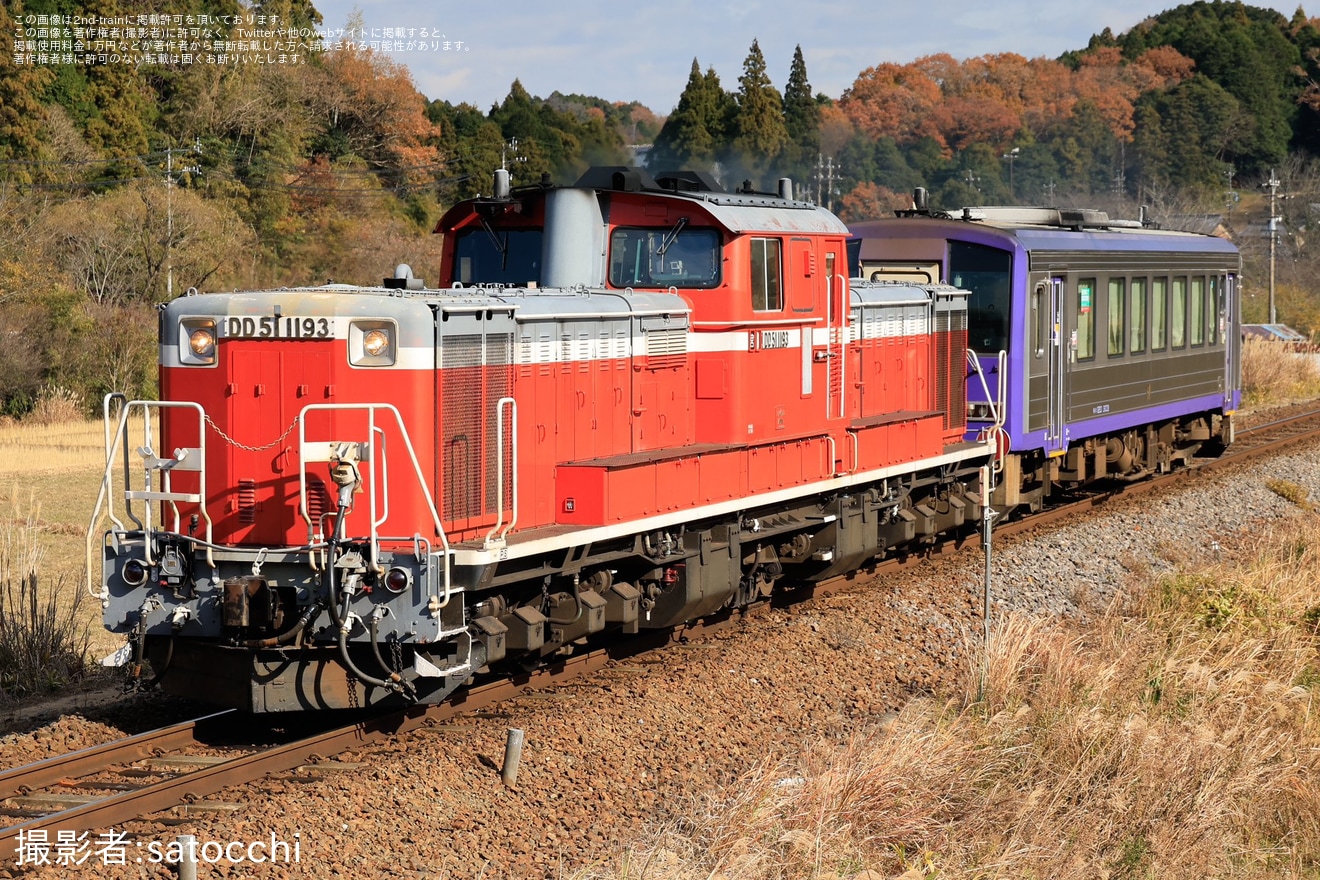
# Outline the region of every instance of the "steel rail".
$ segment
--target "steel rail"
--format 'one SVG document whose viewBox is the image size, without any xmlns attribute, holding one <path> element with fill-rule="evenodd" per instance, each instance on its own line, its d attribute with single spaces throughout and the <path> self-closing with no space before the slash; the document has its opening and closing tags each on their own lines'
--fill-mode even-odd
<svg viewBox="0 0 1320 880">
<path fill-rule="evenodd" d="M 213 723 L 219 719 L 236 714 L 236 710 L 229 709 L 165 727 L 148 731 L 108 743 L 90 747 L 0 772 L 0 800 L 44 788 L 66 779 L 77 779 L 106 769 L 117 764 L 125 764 L 166 751 L 197 744 L 198 727 Z"/>
<path fill-rule="evenodd" d="M 138 790 L 117 793 L 83 805 L 37 817 L 0 830 L 0 859 L 18 859 L 20 836 L 30 840 L 31 832 L 43 832 L 52 845 L 61 831 L 75 834 L 99 828 L 109 828 L 240 785 L 428 725 L 434 724 L 509 699 L 524 689 L 545 687 L 601 669 L 616 654 L 610 649 L 600 649 L 566 660 L 555 667 L 473 688 L 436 706 L 412 708 L 357 722 L 146 785 Z M 125 740 L 44 761 L 6 774 L 31 780 L 48 778 L 58 765 L 67 768 L 86 766 L 88 753 L 130 749 L 159 750 L 171 742 L 192 743 L 187 730 L 193 721 L 134 737 L 133 747 Z"/>
<path fill-rule="evenodd" d="M 669 643 L 700 637 L 721 630 L 741 619 L 740 611 L 727 611 L 716 618 L 642 636 L 575 656 L 543 669 L 467 689 L 434 706 L 412 707 L 330 730 L 81 805 L 0 829 L 0 857 L 17 858 L 20 835 L 43 830 L 52 842 L 60 831 L 75 833 L 111 827 L 337 754 L 473 712 L 509 699 L 523 691 L 551 687 L 601 669 L 614 659 L 642 654 Z M 234 714 L 235 710 L 228 710 L 0 773 L 0 799 L 165 751 L 196 743 L 196 725 Z M 1220 468 L 1240 464 L 1320 437 L 1320 426 L 1264 442 L 1151 479 L 1122 486 L 1054 507 L 1024 519 L 1001 524 L 994 533 L 1003 536 L 1029 531 L 1119 498 L 1132 497 Z M 850 575 L 842 575 L 752 608 L 752 612 L 855 588 L 858 575 L 871 576 L 898 570 L 923 560 L 982 545 L 980 534 L 966 534 L 939 541 L 916 552 L 884 560 Z M 1297 424 L 1320 416 L 1320 410 L 1241 430 L 1239 436 Z"/>
</svg>

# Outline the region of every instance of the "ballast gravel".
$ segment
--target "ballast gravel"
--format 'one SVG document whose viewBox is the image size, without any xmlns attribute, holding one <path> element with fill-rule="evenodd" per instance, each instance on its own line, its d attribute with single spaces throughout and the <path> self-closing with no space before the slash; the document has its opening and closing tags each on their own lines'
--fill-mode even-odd
<svg viewBox="0 0 1320 880">
<path fill-rule="evenodd" d="M 607 863 L 648 829 L 683 815 L 705 795 L 765 763 L 790 756 L 805 743 L 842 738 L 920 695 L 955 688 L 980 632 L 984 558 L 971 551 L 877 581 L 861 578 L 846 592 L 760 613 L 707 640 L 677 646 L 660 656 L 627 661 L 555 691 L 529 693 L 474 717 L 397 738 L 385 745 L 335 757 L 349 767 L 341 772 L 286 774 L 222 794 L 226 812 L 187 814 L 112 830 L 129 835 L 124 864 L 106 864 L 95 848 L 81 868 L 37 867 L 22 876 L 174 877 L 172 869 L 150 862 L 151 845 L 187 833 L 222 847 L 259 841 L 296 843 L 297 863 L 204 863 L 201 878 L 567 878 L 583 867 Z M 1224 552 L 1232 537 L 1302 512 L 1266 487 L 1274 479 L 1290 481 L 1320 498 L 1320 455 L 1309 448 L 1189 481 L 1168 492 L 1112 502 L 1084 518 L 992 543 L 992 611 L 1087 618 L 1103 609 L 1139 573 L 1168 569 L 1174 560 Z M 68 717 L 46 728 L 0 740 L 0 763 L 28 760 L 86 735 L 97 741 L 107 733 L 98 725 Z M 527 737 L 516 789 L 503 786 L 499 770 L 508 728 L 522 729 Z"/>
</svg>

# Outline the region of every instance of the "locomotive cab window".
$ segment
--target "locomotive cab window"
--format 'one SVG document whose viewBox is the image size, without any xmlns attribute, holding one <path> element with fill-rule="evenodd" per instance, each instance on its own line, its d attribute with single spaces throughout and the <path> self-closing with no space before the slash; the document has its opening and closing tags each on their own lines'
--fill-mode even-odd
<svg viewBox="0 0 1320 880">
<path fill-rule="evenodd" d="M 464 229 L 458 233 L 456 238 L 453 275 L 449 282 L 463 285 L 498 284 L 518 286 L 539 285 L 541 278 L 541 250 L 542 232 L 538 229 L 499 229 L 487 226 Z"/>
<path fill-rule="evenodd" d="M 1007 349 L 1011 284 L 1012 257 L 1010 252 L 976 244 L 954 241 L 949 244 L 950 283 L 971 293 L 968 303 L 968 346 L 979 353 L 992 354 Z"/>
<path fill-rule="evenodd" d="M 783 293 L 781 279 L 781 249 L 779 240 L 771 238 L 752 238 L 751 243 L 751 283 L 752 305 L 754 311 L 779 311 L 783 309 Z"/>
<path fill-rule="evenodd" d="M 610 285 L 617 287 L 712 288 L 720 283 L 720 237 L 716 229 L 688 227 L 683 220 L 667 228 L 619 228 L 612 232 L 610 246 Z"/>
</svg>

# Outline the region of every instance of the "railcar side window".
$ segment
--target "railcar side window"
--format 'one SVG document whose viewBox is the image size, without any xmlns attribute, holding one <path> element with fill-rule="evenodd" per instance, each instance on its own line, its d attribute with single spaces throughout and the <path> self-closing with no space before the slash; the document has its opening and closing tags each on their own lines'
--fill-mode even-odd
<svg viewBox="0 0 1320 880">
<path fill-rule="evenodd" d="M 1207 292 L 1206 308 L 1208 323 L 1208 343 L 1214 346 L 1217 342 L 1218 306 L 1221 281 L 1220 276 L 1211 276 L 1209 280 L 1209 288 Z"/>
<path fill-rule="evenodd" d="M 1124 354 L 1125 346 L 1125 303 L 1126 283 L 1125 279 L 1110 279 L 1108 283 L 1108 345 L 1107 354 L 1111 357 Z"/>
<path fill-rule="evenodd" d="M 991 354 L 1007 349 L 1010 310 L 1012 256 L 1010 252 L 966 242 L 952 241 L 949 246 L 950 282 L 955 286 L 969 291 L 968 314 L 968 345 L 977 352 Z"/>
<path fill-rule="evenodd" d="M 781 282 L 781 249 L 779 240 L 771 238 L 753 238 L 751 241 L 752 253 L 751 259 L 752 303 L 754 311 L 778 311 L 783 309 L 783 292 Z"/>
<path fill-rule="evenodd" d="M 1184 348 L 1186 344 L 1187 290 L 1187 279 L 1183 277 L 1174 277 L 1172 285 L 1171 318 L 1170 322 L 1171 338 L 1170 343 L 1173 348 Z"/>
<path fill-rule="evenodd" d="M 1129 343 L 1130 350 L 1133 354 L 1144 352 L 1146 345 L 1146 278 L 1136 278 L 1131 281 L 1130 297 L 1131 301 L 1131 329 Z"/>
<path fill-rule="evenodd" d="M 1205 281 L 1204 277 L 1192 277 L 1190 284 L 1190 327 L 1191 345 L 1196 346 L 1204 345 L 1205 340 L 1205 311 L 1204 307 Z"/>
<path fill-rule="evenodd" d="M 1167 278 L 1157 278 L 1152 281 L 1152 299 L 1151 318 L 1152 338 L 1151 347 L 1152 351 L 1164 350 L 1167 344 Z"/>
<path fill-rule="evenodd" d="M 1078 281 L 1077 294 L 1076 359 L 1081 360 L 1095 358 L 1095 319 L 1094 312 L 1096 279 L 1083 279 Z"/>
<path fill-rule="evenodd" d="M 541 277 L 541 251 L 542 231 L 538 229 L 498 229 L 491 227 L 465 229 L 459 232 L 456 239 L 453 275 L 449 282 L 465 285 L 492 284 L 523 286 L 530 284 L 540 285 Z"/>
<path fill-rule="evenodd" d="M 644 287 L 709 288 L 717 286 L 720 280 L 720 240 L 717 230 L 706 228 L 691 228 L 680 225 L 666 229 L 619 228 L 612 232 L 610 246 L 610 284 L 616 287 Z"/>
</svg>

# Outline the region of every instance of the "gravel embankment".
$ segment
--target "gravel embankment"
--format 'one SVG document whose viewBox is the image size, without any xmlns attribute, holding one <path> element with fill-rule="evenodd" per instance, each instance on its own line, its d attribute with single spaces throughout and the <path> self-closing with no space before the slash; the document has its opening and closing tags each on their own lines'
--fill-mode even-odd
<svg viewBox="0 0 1320 880">
<path fill-rule="evenodd" d="M 975 552 L 917 567 L 914 573 L 785 609 L 767 611 L 708 641 L 677 647 L 658 662 L 631 661 L 553 693 L 534 693 L 454 725 L 402 737 L 382 748 L 337 757 L 362 766 L 348 773 L 286 775 L 224 796 L 242 807 L 230 813 L 190 817 L 181 825 L 138 823 L 126 829 L 144 844 L 186 833 L 222 843 L 277 839 L 300 842 L 300 864 L 204 866 L 201 877 L 373 877 L 518 878 L 567 877 L 576 868 L 610 859 L 644 830 L 683 814 L 696 800 L 764 762 L 788 759 L 805 742 L 845 737 L 920 694 L 956 687 L 968 656 L 967 645 L 979 637 L 983 557 Z M 1078 521 L 993 545 L 994 610 L 1083 616 L 1104 607 L 1138 572 L 1168 568 L 1170 560 L 1230 551 L 1241 531 L 1301 513 L 1264 486 L 1271 477 L 1290 480 L 1320 498 L 1320 456 L 1308 449 L 1189 484 L 1160 496 L 1113 503 Z M 78 720 L 66 719 L 40 731 L 0 740 L 0 763 L 42 753 L 44 737 L 63 746 L 79 732 Z M 527 739 L 517 791 L 503 788 L 498 771 L 507 727 L 525 729 Z M 164 867 L 132 862 L 143 850 L 129 849 L 127 866 L 106 866 L 95 852 L 82 869 L 88 876 L 173 877 Z"/>
</svg>

